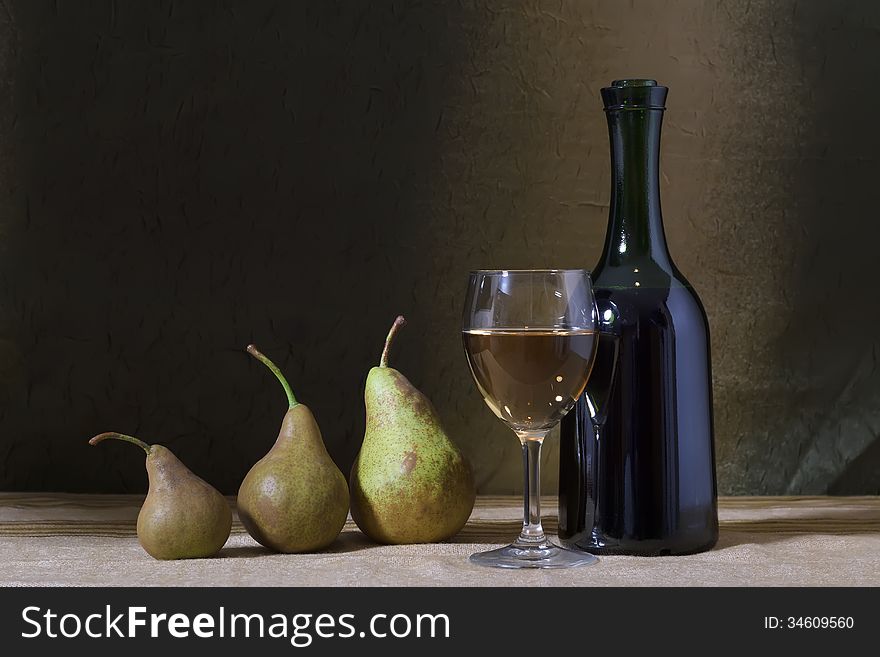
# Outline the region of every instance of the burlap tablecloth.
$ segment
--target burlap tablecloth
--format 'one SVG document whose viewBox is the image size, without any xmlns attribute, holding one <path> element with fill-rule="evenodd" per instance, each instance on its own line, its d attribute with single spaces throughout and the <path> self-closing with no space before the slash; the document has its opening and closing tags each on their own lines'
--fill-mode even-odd
<svg viewBox="0 0 880 657">
<path fill-rule="evenodd" d="M 604 557 L 597 565 L 567 570 L 501 570 L 473 566 L 466 559 L 472 552 L 507 543 L 518 533 L 521 499 L 512 497 L 480 497 L 467 526 L 454 540 L 441 545 L 377 546 L 365 538 L 350 521 L 331 548 L 319 554 L 277 555 L 258 546 L 235 520 L 232 536 L 218 558 L 171 562 L 156 562 L 140 548 L 135 533 L 135 521 L 142 497 L 132 496 L 0 493 L 0 585 L 173 586 L 219 585 L 342 586 L 533 586 L 880 585 L 880 497 L 815 497 L 725 498 L 720 501 L 721 536 L 716 548 L 706 554 L 662 558 Z M 546 530 L 555 531 L 555 499 L 544 499 Z"/>
</svg>

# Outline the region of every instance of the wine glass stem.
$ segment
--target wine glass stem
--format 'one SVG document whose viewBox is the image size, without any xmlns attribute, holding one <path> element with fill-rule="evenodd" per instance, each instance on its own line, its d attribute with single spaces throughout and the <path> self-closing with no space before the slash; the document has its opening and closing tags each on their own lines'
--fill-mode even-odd
<svg viewBox="0 0 880 657">
<path fill-rule="evenodd" d="M 540 456 L 542 444 L 547 432 L 516 432 L 522 444 L 524 473 L 524 515 L 522 531 L 515 544 L 524 547 L 533 547 L 547 542 L 541 522 L 540 493 Z"/>
</svg>

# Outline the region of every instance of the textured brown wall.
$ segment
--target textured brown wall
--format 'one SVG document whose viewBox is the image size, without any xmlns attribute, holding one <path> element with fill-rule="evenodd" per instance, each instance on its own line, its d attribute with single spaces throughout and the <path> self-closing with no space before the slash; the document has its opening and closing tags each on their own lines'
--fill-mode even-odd
<svg viewBox="0 0 880 657">
<path fill-rule="evenodd" d="M 398 345 L 397 365 L 434 400 L 451 433 L 476 466 L 482 492 L 514 492 L 520 488 L 519 444 L 485 407 L 473 387 L 460 349 L 458 327 L 467 269 L 479 267 L 593 266 L 602 246 L 609 199 L 608 146 L 598 88 L 621 76 L 655 77 L 671 88 L 663 138 L 663 207 L 669 243 L 677 263 L 701 294 L 712 324 L 719 484 L 722 493 L 880 492 L 880 379 L 877 334 L 880 306 L 873 285 L 879 229 L 874 196 L 880 170 L 872 118 L 880 96 L 880 5 L 869 2 L 723 2 L 202 3 L 20 2 L 0 7 L 0 489 L 138 490 L 146 484 L 139 459 L 122 446 L 93 451 L 83 441 L 97 430 L 116 428 L 169 444 L 195 470 L 229 492 L 273 439 L 285 405 L 278 384 L 239 350 L 252 339 L 282 363 L 300 396 L 317 414 L 333 457 L 346 469 L 356 452 L 363 428 L 361 384 L 394 314 L 404 312 L 412 323 Z M 555 488 L 555 439 L 547 449 L 546 490 Z"/>
</svg>

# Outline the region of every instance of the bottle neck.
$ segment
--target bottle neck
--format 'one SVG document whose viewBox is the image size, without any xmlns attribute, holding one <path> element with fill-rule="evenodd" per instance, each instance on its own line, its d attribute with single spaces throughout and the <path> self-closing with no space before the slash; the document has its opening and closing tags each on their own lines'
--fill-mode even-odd
<svg viewBox="0 0 880 657">
<path fill-rule="evenodd" d="M 671 262 L 663 228 L 659 192 L 659 166 L 660 138 L 663 110 L 659 109 L 608 110 L 607 115 L 611 148 L 612 172 L 612 189 L 609 221 L 604 251 L 600 262 L 606 266 L 623 266 L 635 262 L 654 262 L 667 272 L 671 269 Z"/>
</svg>

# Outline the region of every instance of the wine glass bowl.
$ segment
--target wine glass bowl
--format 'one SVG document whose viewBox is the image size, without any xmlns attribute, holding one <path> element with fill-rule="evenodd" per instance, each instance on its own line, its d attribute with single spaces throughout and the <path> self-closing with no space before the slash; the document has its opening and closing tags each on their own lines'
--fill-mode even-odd
<svg viewBox="0 0 880 657">
<path fill-rule="evenodd" d="M 567 550 L 551 543 L 544 533 L 540 519 L 540 449 L 546 435 L 574 405 L 583 392 L 596 354 L 598 318 L 589 275 L 585 270 L 548 269 L 544 270 L 479 270 L 471 273 L 463 317 L 462 338 L 470 369 L 478 389 L 491 410 L 516 433 L 522 444 L 525 474 L 523 529 L 518 539 L 507 547 L 473 555 L 470 560 L 478 564 L 511 568 L 531 567 L 557 568 L 594 563 L 597 559 L 591 555 Z"/>
</svg>

